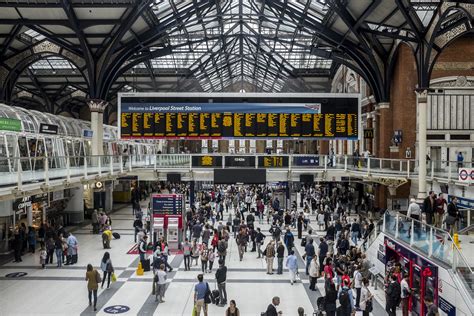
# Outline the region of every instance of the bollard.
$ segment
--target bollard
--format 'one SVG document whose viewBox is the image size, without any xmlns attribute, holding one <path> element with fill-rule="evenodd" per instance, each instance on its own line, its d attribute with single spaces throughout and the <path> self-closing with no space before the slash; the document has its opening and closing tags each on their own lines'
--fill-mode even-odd
<svg viewBox="0 0 474 316">
<path fill-rule="evenodd" d="M 458 249 L 461 249 L 459 238 L 458 232 L 457 234 L 456 232 L 453 236 L 453 240 Z"/>
<path fill-rule="evenodd" d="M 136 271 L 136 274 L 141 276 L 144 275 L 144 272 L 141 262 L 139 262 L 138 267 Z"/>
</svg>

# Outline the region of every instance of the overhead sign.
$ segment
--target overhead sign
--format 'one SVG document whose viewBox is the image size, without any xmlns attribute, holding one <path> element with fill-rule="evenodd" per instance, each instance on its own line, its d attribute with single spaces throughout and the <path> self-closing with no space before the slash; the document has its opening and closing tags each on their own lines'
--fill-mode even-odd
<svg viewBox="0 0 474 316">
<path fill-rule="evenodd" d="M 83 130 L 83 136 L 86 138 L 92 138 L 93 134 L 93 131 L 91 130 Z"/>
<path fill-rule="evenodd" d="M 192 167 L 207 167 L 212 168 L 217 167 L 222 167 L 222 156 L 203 155 L 201 156 L 192 156 Z"/>
<path fill-rule="evenodd" d="M 131 94 L 119 94 L 120 128 L 120 137 L 124 139 L 159 139 L 163 138 L 174 139 L 186 139 L 281 138 L 329 138 L 358 139 L 359 111 L 359 96 L 347 94 L 338 95 L 330 94 L 282 94 L 277 97 L 270 97 L 264 94 L 209 94 L 204 97 L 200 95 L 141 94 L 133 93 Z"/>
<path fill-rule="evenodd" d="M 183 202 L 182 195 L 178 194 L 155 194 L 151 197 L 153 202 L 152 205 L 154 214 L 165 215 L 177 215 L 181 214 L 183 207 Z"/>
<path fill-rule="evenodd" d="M 474 168 L 459 168 L 458 171 L 458 180 L 459 182 L 468 183 L 473 183 L 474 181 Z"/>
<path fill-rule="evenodd" d="M 225 167 L 255 167 L 255 156 L 225 156 Z"/>
<path fill-rule="evenodd" d="M 374 137 L 374 129 L 372 128 L 368 129 L 364 129 L 364 139 L 373 139 Z"/>
<path fill-rule="evenodd" d="M 57 125 L 47 124 L 41 123 L 39 132 L 44 134 L 57 135 L 58 133 L 58 127 Z"/>
<path fill-rule="evenodd" d="M 288 167 L 289 165 L 289 157 L 287 156 L 259 156 L 258 159 L 258 167 L 263 168 L 279 168 Z"/>
<path fill-rule="evenodd" d="M 319 156 L 295 156 L 293 159 L 293 165 L 296 166 L 319 166 Z"/>
<path fill-rule="evenodd" d="M 20 120 L 2 117 L 0 117 L 0 130 L 11 131 L 20 132 L 22 129 L 21 121 Z"/>
</svg>

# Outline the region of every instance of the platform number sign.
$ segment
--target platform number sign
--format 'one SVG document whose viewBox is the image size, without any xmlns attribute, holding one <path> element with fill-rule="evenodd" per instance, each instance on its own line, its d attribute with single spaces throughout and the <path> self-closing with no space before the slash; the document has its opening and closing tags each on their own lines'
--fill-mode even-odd
<svg viewBox="0 0 474 316">
<path fill-rule="evenodd" d="M 114 306 L 109 306 L 105 308 L 104 307 L 104 312 L 110 314 L 119 314 L 127 312 L 130 310 L 130 307 L 123 305 L 112 305 Z"/>
</svg>

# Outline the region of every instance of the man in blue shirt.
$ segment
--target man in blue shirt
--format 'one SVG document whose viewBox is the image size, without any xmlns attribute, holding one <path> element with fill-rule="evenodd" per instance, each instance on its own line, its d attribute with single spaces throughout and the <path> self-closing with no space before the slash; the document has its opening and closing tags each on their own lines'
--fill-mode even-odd
<svg viewBox="0 0 474 316">
<path fill-rule="evenodd" d="M 298 269 L 297 258 L 295 255 L 293 250 L 291 250 L 288 257 L 287 258 L 286 262 L 286 266 L 289 270 L 291 286 L 295 281 Z"/>
<path fill-rule="evenodd" d="M 305 251 L 306 267 L 306 275 L 309 275 L 309 266 L 311 262 L 311 261 L 315 255 L 315 250 L 312 239 L 311 238 L 305 247 Z"/>
<path fill-rule="evenodd" d="M 202 308 L 204 312 L 204 316 L 208 316 L 207 309 L 207 305 L 205 302 L 205 297 L 208 287 L 208 286 L 207 282 L 203 282 L 203 274 L 199 274 L 198 276 L 198 280 L 199 282 L 195 285 L 194 292 L 194 303 L 196 307 L 197 315 L 197 316 L 201 315 L 200 314 Z"/>
</svg>

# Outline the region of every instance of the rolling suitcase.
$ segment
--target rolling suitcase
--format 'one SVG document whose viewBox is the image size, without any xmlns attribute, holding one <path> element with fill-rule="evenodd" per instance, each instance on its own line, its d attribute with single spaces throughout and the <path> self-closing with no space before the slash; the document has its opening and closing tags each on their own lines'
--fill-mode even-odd
<svg viewBox="0 0 474 316">
<path fill-rule="evenodd" d="M 216 289 L 211 292 L 211 298 L 213 303 L 217 305 L 219 304 L 219 291 Z"/>
<path fill-rule="evenodd" d="M 111 235 L 113 235 L 114 239 L 120 239 L 120 234 L 115 232 Z"/>
</svg>

